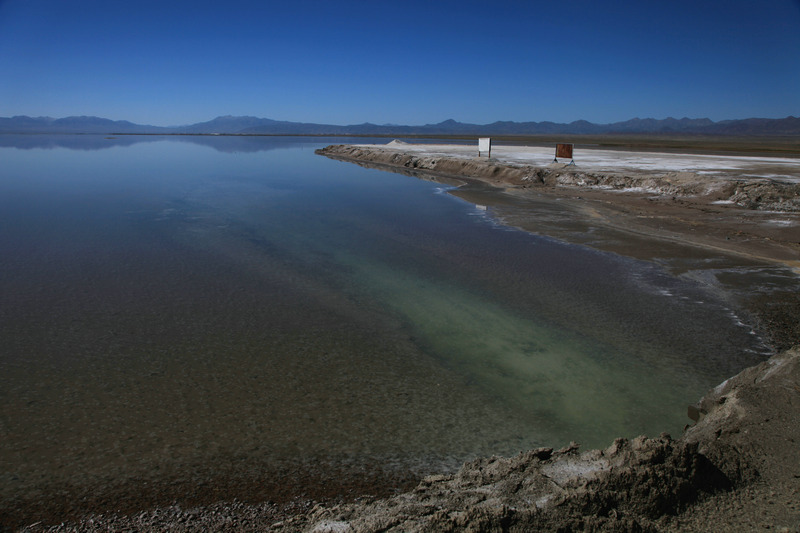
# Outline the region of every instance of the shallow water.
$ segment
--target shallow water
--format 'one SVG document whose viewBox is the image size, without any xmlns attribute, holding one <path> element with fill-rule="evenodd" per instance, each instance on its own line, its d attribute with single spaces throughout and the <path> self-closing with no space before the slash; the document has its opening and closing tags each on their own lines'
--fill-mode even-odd
<svg viewBox="0 0 800 533">
<path fill-rule="evenodd" d="M 674 276 L 659 266 L 503 227 L 484 209 L 449 194 L 442 185 L 326 159 L 312 151 L 337 139 L 268 138 L 28 137 L 17 143 L 7 136 L 0 145 L 0 336 L 0 457 L 3 499 L 45 497 L 49 486 L 95 486 L 127 479 L 157 479 L 195 468 L 247 471 L 249 465 L 298 460 L 359 468 L 376 463 L 422 472 L 452 467 L 477 454 L 510 454 L 535 446 L 561 446 L 575 440 L 585 446 L 606 446 L 616 437 L 681 431 L 687 407 L 710 387 L 770 353 L 715 285 L 700 277 Z"/>
</svg>

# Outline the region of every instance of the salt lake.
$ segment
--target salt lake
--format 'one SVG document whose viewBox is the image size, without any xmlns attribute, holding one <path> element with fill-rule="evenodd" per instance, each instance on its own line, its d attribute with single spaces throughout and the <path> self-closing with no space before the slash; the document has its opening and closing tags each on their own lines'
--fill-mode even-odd
<svg viewBox="0 0 800 533">
<path fill-rule="evenodd" d="M 685 408 L 722 380 L 772 353 L 731 301 L 695 276 L 676 276 L 657 263 L 640 261 L 505 227 L 491 214 L 491 191 L 474 191 L 471 203 L 448 193 L 450 186 L 327 159 L 313 150 L 344 139 L 259 137 L 200 137 L 4 136 L 0 148 L 0 494 L 6 514 L 24 502 L 53 499 L 80 507 L 74 500 L 156 486 L 197 487 L 196 500 L 247 498 L 236 491 L 259 483 L 286 486 L 286 494 L 303 494 L 303 475 L 320 483 L 350 476 L 416 475 L 451 469 L 476 455 L 511 454 L 538 446 L 561 447 L 574 440 L 585 447 L 606 447 L 614 438 L 679 432 L 688 421 Z M 252 483 L 224 483 L 221 479 L 248 479 Z"/>
</svg>

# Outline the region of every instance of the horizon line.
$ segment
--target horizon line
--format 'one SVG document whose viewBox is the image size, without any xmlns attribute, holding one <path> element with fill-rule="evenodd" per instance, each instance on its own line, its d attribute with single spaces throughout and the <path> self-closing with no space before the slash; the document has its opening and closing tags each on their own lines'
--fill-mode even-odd
<svg viewBox="0 0 800 533">
<path fill-rule="evenodd" d="M 160 125 L 136 122 L 126 119 L 114 119 L 98 115 L 90 115 L 86 114 L 55 117 L 44 115 L 37 116 L 22 114 L 0 117 L 0 119 L 28 118 L 36 120 L 50 120 L 54 121 L 75 118 L 92 118 L 117 122 L 126 122 L 138 126 L 149 126 L 161 128 L 178 128 L 192 126 L 226 118 L 239 119 L 246 118 L 287 123 L 322 125 L 343 127 L 368 125 L 386 127 L 410 127 L 435 126 L 447 123 L 453 123 L 478 126 L 489 126 L 500 123 L 527 124 L 548 124 L 569 125 L 577 123 L 586 123 L 599 126 L 606 126 L 639 120 L 640 121 L 664 121 L 668 120 L 683 121 L 708 121 L 714 124 L 725 122 L 751 120 L 782 120 L 798 118 L 795 114 L 777 118 L 752 116 L 744 118 L 734 118 L 715 120 L 705 117 L 686 117 L 676 118 L 670 115 L 664 118 L 646 117 L 642 118 L 638 116 L 613 122 L 594 122 L 584 119 L 578 119 L 567 122 L 558 122 L 551 120 L 497 120 L 485 123 L 463 122 L 456 119 L 450 118 L 437 122 L 430 122 L 422 124 L 414 124 L 366 122 L 342 124 L 276 119 L 251 115 L 218 115 L 210 119 L 181 124 Z"/>
</svg>

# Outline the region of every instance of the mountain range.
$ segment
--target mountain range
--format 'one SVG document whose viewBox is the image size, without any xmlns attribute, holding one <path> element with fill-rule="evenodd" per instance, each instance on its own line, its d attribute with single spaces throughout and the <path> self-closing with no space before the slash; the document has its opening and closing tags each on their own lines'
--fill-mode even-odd
<svg viewBox="0 0 800 533">
<path fill-rule="evenodd" d="M 708 118 L 696 119 L 683 118 L 643 119 L 638 118 L 609 124 L 596 124 L 582 120 L 569 123 L 500 121 L 482 125 L 457 122 L 451 119 L 439 123 L 414 126 L 402 125 L 380 125 L 368 123 L 353 125 L 337 125 L 280 121 L 249 116 L 221 116 L 209 121 L 189 125 L 166 127 L 136 124 L 128 121 L 117 121 L 91 116 L 74 116 L 56 119 L 48 117 L 13 116 L 0 118 L 0 133 L 77 133 L 110 134 L 210 134 L 269 135 L 499 135 L 538 135 L 561 134 L 587 135 L 606 134 L 679 134 L 755 136 L 762 135 L 789 136 L 800 135 L 800 118 L 792 116 L 781 119 L 755 118 L 714 122 Z"/>
</svg>

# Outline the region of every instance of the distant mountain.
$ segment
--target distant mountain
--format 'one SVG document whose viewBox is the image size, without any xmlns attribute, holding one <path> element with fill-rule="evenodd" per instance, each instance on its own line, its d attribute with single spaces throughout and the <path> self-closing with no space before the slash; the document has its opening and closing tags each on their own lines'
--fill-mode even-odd
<svg viewBox="0 0 800 533">
<path fill-rule="evenodd" d="M 761 135 L 767 132 L 771 135 L 797 135 L 800 130 L 800 117 L 789 116 L 783 119 L 767 119 L 755 118 L 740 120 L 721 121 L 717 123 L 709 125 L 707 129 L 709 133 L 714 133 L 736 135 Z"/>
<path fill-rule="evenodd" d="M 269 119 L 260 118 L 249 116 L 221 116 L 209 121 L 181 127 L 174 128 L 182 133 L 210 133 L 235 134 L 251 128 L 265 127 L 268 128 L 280 122 Z"/>
<path fill-rule="evenodd" d="M 8 118 L 0 117 L 0 132 L 29 133 L 110 133 L 114 132 L 123 133 L 145 133 L 160 132 L 168 129 L 145 125 L 139 125 L 126 121 L 117 121 L 91 116 L 74 116 L 57 119 L 46 117 L 38 117 L 16 116 Z"/>
<path fill-rule="evenodd" d="M 664 119 L 640 118 L 609 124 L 596 124 L 581 120 L 569 123 L 500 121 L 485 125 L 462 123 L 451 119 L 435 124 L 412 126 L 366 123 L 354 125 L 336 125 L 283 121 L 247 116 L 221 116 L 209 121 L 185 126 L 167 127 L 134 124 L 128 121 L 117 121 L 90 116 L 60 118 L 16 116 L 12 117 L 0 117 L 0 133 L 69 133 L 122 134 L 241 134 L 303 135 L 545 135 L 562 134 L 585 135 L 610 134 L 690 134 L 713 135 L 800 135 L 800 118 L 792 116 L 782 119 L 770 119 L 756 118 L 715 122 L 709 119 L 669 118 Z"/>
<path fill-rule="evenodd" d="M 677 119 L 670 117 L 662 120 L 650 119 L 642 119 L 636 118 L 623 122 L 616 123 L 612 125 L 615 131 L 624 133 L 631 132 L 656 132 L 660 133 L 677 132 L 684 132 L 699 131 L 714 125 L 714 122 L 707 118 L 699 119 L 691 119 L 687 118 Z"/>
</svg>

